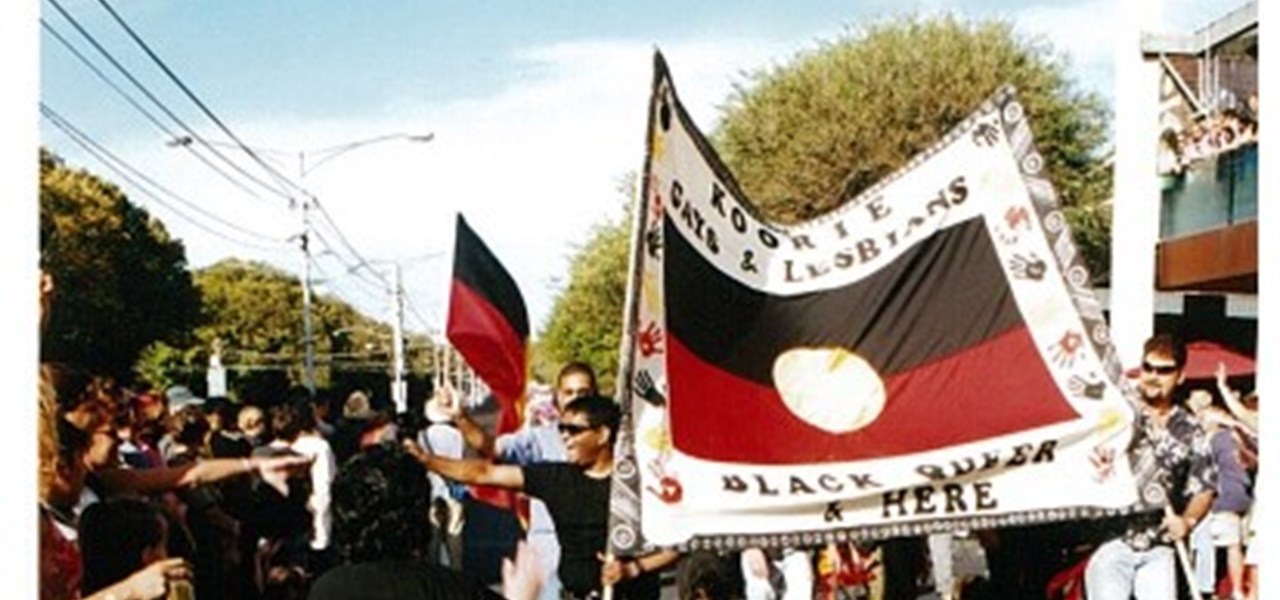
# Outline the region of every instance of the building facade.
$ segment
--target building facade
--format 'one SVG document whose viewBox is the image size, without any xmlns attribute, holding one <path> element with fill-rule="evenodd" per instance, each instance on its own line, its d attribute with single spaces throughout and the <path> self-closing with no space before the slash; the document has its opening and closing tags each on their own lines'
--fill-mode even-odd
<svg viewBox="0 0 1280 600">
<path fill-rule="evenodd" d="M 1250 2 L 1187 34 L 1140 34 L 1140 56 L 1117 57 L 1130 63 L 1118 66 L 1118 75 L 1132 74 L 1117 96 L 1117 149 L 1111 285 L 1108 295 L 1117 347 L 1126 366 L 1134 366 L 1142 340 L 1153 331 L 1178 333 L 1188 340 L 1211 340 L 1252 356 L 1256 352 L 1258 307 L 1258 22 L 1256 2 Z M 1140 123 L 1125 123 L 1120 119 L 1142 119 Z"/>
</svg>

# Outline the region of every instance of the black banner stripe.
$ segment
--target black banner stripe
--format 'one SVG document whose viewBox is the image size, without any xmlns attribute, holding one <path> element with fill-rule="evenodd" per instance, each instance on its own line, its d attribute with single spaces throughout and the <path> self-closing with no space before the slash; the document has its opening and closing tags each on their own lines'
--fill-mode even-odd
<svg viewBox="0 0 1280 600">
<path fill-rule="evenodd" d="M 784 297 L 750 288 L 719 271 L 690 244 L 668 217 L 665 223 L 664 289 L 669 333 L 704 360 L 756 382 L 769 384 L 774 361 L 781 352 L 798 347 L 836 346 L 852 349 L 885 377 L 946 357 L 1023 324 L 1023 320 L 981 217 L 970 219 L 936 232 L 869 276 L 841 287 Z"/>
<path fill-rule="evenodd" d="M 528 339 L 529 327 L 527 310 L 518 287 L 510 275 L 481 239 L 469 226 L 460 213 L 457 220 L 453 272 L 453 278 L 465 285 L 476 294 L 484 298 L 506 318 L 511 327 L 521 339 Z"/>
</svg>

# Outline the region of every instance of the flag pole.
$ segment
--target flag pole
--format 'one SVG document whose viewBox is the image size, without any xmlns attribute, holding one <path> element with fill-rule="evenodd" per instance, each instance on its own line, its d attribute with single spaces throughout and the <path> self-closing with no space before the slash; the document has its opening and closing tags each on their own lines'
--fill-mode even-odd
<svg viewBox="0 0 1280 600">
<path fill-rule="evenodd" d="M 1204 599 L 1197 585 L 1194 568 L 1191 562 L 1186 542 L 1186 537 L 1174 540 L 1174 544 L 1179 563 L 1183 570 L 1183 574 L 1187 581 L 1190 594 L 1196 600 Z M 1171 505 L 1165 504 L 1165 512 L 1166 516 L 1170 517 L 1181 518 L 1175 514 Z M 1190 530 L 1188 530 L 1188 538 L 1190 535 Z"/>
<path fill-rule="evenodd" d="M 634 186 L 633 213 L 627 287 L 624 309 L 624 320 L 620 344 L 618 378 L 616 385 L 616 399 L 621 409 L 621 418 L 614 451 L 615 469 L 618 460 L 630 460 L 634 454 L 633 437 L 628 433 L 632 426 L 632 393 L 635 346 L 634 339 L 638 326 L 640 303 L 639 293 L 642 283 L 645 237 L 648 226 L 649 205 L 653 143 L 659 84 L 665 79 L 666 66 L 660 52 L 655 49 L 654 58 L 655 71 L 648 111 L 645 135 L 645 156 L 643 167 L 637 176 L 638 184 Z M 609 536 L 605 551 L 605 563 L 616 560 L 613 536 Z M 602 589 L 602 600 L 613 600 L 613 585 L 607 585 Z M 610 523 L 611 528 L 615 515 L 611 508 Z M 613 486 L 621 485 L 615 478 Z"/>
</svg>

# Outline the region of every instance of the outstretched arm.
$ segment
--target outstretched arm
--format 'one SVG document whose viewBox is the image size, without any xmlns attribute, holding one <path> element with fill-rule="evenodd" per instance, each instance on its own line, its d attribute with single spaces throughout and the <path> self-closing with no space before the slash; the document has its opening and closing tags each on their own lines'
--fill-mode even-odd
<svg viewBox="0 0 1280 600">
<path fill-rule="evenodd" d="M 1256 411 L 1251 410 L 1243 404 L 1238 393 L 1229 386 L 1227 378 L 1226 368 L 1223 363 L 1219 361 L 1215 374 L 1218 389 L 1232 415 L 1252 432 L 1256 433 L 1258 429 L 1258 421 Z"/>
<path fill-rule="evenodd" d="M 428 401 L 443 413 L 448 415 L 461 433 L 467 445 L 485 457 L 493 457 L 495 453 L 495 440 L 493 436 L 482 428 L 469 417 L 458 401 L 455 390 L 450 385 L 446 384 L 437 388 L 436 394 Z"/>
<path fill-rule="evenodd" d="M 463 411 L 459 411 L 452 420 L 462 434 L 466 443 L 480 455 L 486 457 L 495 457 L 495 438 L 487 431 L 476 423 Z"/>
<path fill-rule="evenodd" d="M 463 483 L 493 486 L 516 490 L 524 489 L 524 477 L 522 467 L 496 464 L 488 460 L 480 459 L 454 459 L 432 454 L 426 451 L 413 440 L 406 440 L 402 443 L 406 451 L 429 470 L 447 478 Z"/>
<path fill-rule="evenodd" d="M 310 464 L 310 458 L 297 456 L 263 458 L 259 457 L 236 459 L 209 459 L 182 466 L 141 469 L 109 468 L 96 472 L 109 494 L 129 492 L 143 494 L 157 493 L 200 484 L 220 481 L 236 476 L 256 472 L 273 485 L 278 478 L 282 484 L 289 471 L 304 469 Z"/>
</svg>

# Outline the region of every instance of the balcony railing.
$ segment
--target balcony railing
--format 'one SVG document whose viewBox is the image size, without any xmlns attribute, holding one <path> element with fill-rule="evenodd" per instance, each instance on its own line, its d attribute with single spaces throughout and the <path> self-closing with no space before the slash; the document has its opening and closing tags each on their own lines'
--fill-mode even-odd
<svg viewBox="0 0 1280 600">
<path fill-rule="evenodd" d="M 1258 190 L 1257 175 L 1257 143 L 1250 143 L 1221 154 L 1196 161 L 1179 173 L 1162 176 L 1162 196 L 1160 236 L 1163 240 L 1199 233 L 1256 219 Z"/>
</svg>

